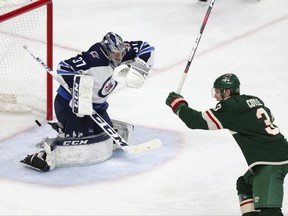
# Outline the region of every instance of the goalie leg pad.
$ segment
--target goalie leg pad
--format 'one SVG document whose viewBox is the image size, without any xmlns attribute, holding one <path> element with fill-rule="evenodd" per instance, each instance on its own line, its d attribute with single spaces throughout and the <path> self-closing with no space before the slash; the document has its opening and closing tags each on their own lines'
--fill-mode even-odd
<svg viewBox="0 0 288 216">
<path fill-rule="evenodd" d="M 55 142 L 56 138 L 52 138 L 47 137 L 43 138 L 40 142 L 35 145 L 35 147 L 40 148 L 44 148 L 44 144 L 47 143 L 49 145 L 51 145 Z"/>
<path fill-rule="evenodd" d="M 108 159 L 112 156 L 113 152 L 113 141 L 104 131 L 103 133 L 91 136 L 84 137 L 78 138 L 51 138 L 45 139 L 50 142 L 44 142 L 43 146 L 45 150 L 43 150 L 31 155 L 29 155 L 24 159 L 21 162 L 30 167 L 43 172 L 47 171 L 52 170 L 56 167 L 62 167 L 80 165 L 88 165 L 97 163 L 102 162 Z"/>
<path fill-rule="evenodd" d="M 57 139 L 56 144 L 57 146 L 56 151 L 57 167 L 63 167 L 79 165 L 89 165 L 105 161 L 111 157 L 113 153 L 113 140 L 104 132 L 97 135 L 89 136 L 78 138 L 63 138 Z"/>
</svg>

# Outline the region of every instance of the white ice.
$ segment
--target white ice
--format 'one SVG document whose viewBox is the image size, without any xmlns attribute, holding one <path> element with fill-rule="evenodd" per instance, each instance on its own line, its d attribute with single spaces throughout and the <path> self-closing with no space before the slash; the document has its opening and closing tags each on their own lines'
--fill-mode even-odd
<svg viewBox="0 0 288 216">
<path fill-rule="evenodd" d="M 37 150 L 35 146 L 44 136 L 56 136 L 44 120 L 29 114 L 1 114 L 0 156 L 0 215 L 7 215 L 237 215 L 241 216 L 235 186 L 236 179 L 246 171 L 247 166 L 239 148 L 227 130 L 213 131 L 189 130 L 164 103 L 168 93 L 177 89 L 191 51 L 208 7 L 199 5 L 196 0 L 121 0 L 54 0 L 54 70 L 59 61 L 75 55 L 82 50 L 86 50 L 94 43 L 102 39 L 103 35 L 109 31 L 115 31 L 126 40 L 146 40 L 156 47 L 156 59 L 154 67 L 143 88 L 135 90 L 119 86 L 109 99 L 109 113 L 112 118 L 128 122 L 135 125 L 134 142 L 136 143 L 159 137 L 164 144 L 161 148 L 141 155 L 132 156 L 118 150 L 111 159 L 103 163 L 84 167 L 58 168 L 51 172 L 41 173 L 22 166 L 18 161 Z M 258 95 L 272 111 L 276 119 L 275 123 L 284 135 L 288 137 L 287 113 L 288 53 L 288 5 L 286 0 L 216 0 L 216 1 L 181 93 L 187 100 L 191 106 L 198 110 L 205 110 L 214 106 L 216 102 L 211 96 L 210 90 L 213 82 L 219 75 L 228 72 L 237 74 L 241 82 L 241 93 Z M 286 181 L 283 212 L 288 214 L 288 186 Z M 36 118 L 43 123 L 39 128 L 34 122 Z"/>
</svg>

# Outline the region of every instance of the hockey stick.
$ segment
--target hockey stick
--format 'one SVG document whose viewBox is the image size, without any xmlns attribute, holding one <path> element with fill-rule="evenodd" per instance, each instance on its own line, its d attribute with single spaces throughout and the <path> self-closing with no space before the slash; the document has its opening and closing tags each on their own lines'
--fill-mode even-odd
<svg viewBox="0 0 288 216">
<path fill-rule="evenodd" d="M 192 61 L 196 52 L 197 48 L 199 44 L 204 30 L 209 17 L 213 7 L 215 0 L 211 0 L 211 3 L 210 3 L 204 19 L 202 25 L 200 29 L 200 32 L 197 37 L 193 47 L 190 55 L 185 69 L 181 79 L 177 90 L 176 93 L 180 94 L 181 91 L 188 72 Z"/>
<path fill-rule="evenodd" d="M 133 154 L 145 152 L 159 147 L 163 144 L 162 143 L 160 139 L 154 139 L 150 141 L 136 145 L 128 145 L 127 141 L 126 141 L 106 122 L 95 110 L 94 116 L 90 115 L 91 119 L 99 125 L 115 142 L 121 149 L 128 153 Z M 40 58 L 33 55 L 29 50 L 27 45 L 24 45 L 23 48 L 39 63 L 44 67 L 49 74 L 53 76 L 53 77 L 65 90 L 71 94 L 71 91 L 69 87 L 66 82 L 59 77 L 57 73 L 53 72 Z"/>
</svg>

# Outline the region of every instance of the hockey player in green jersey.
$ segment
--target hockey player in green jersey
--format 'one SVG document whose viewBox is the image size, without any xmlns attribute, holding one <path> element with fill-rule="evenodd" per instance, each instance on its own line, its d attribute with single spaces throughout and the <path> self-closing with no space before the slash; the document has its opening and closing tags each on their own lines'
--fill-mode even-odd
<svg viewBox="0 0 288 216">
<path fill-rule="evenodd" d="M 240 95 L 240 82 L 236 75 L 229 73 L 223 75 L 216 79 L 213 86 L 214 92 L 214 96 L 218 102 L 215 108 L 202 112 L 194 110 L 188 106 L 188 104 L 182 96 L 174 92 L 170 93 L 166 100 L 166 104 L 171 107 L 173 111 L 189 128 L 194 129 L 212 130 L 223 129 L 228 129 L 238 144 L 245 158 L 249 168 L 247 172 L 237 180 L 236 186 L 239 198 L 242 216 L 283 216 L 281 209 L 282 208 L 284 179 L 288 171 L 288 145 L 287 141 L 280 131 L 277 126 L 273 124 L 274 119 L 269 109 L 260 98 L 244 94 Z"/>
</svg>

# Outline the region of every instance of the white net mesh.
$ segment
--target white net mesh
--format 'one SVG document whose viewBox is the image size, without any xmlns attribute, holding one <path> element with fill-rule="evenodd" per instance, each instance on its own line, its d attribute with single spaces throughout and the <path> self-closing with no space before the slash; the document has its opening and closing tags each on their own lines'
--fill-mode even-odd
<svg viewBox="0 0 288 216">
<path fill-rule="evenodd" d="M 0 22 L 0 66 L 1 70 L 0 75 L 0 111 L 5 111 L 12 106 L 17 113 L 16 105 L 19 104 L 20 109 L 29 111 L 32 110 L 38 113 L 46 114 L 47 96 L 47 91 L 46 70 L 38 63 L 23 49 L 23 45 L 27 44 L 30 50 L 34 52 L 36 56 L 40 57 L 45 62 L 47 58 L 47 15 L 46 5 L 32 10 L 31 10 L 18 16 L 13 17 Z M 37 1 L 25 0 L 1 0 L 0 7 L 0 16 L 10 12 Z M 2 105 L 6 103 L 11 105 Z M 23 108 L 27 106 L 27 110 Z"/>
<path fill-rule="evenodd" d="M 22 7 L 30 4 L 39 0 L 1 0 L 0 3 L 0 7 L 1 15 L 13 11 Z"/>
</svg>

